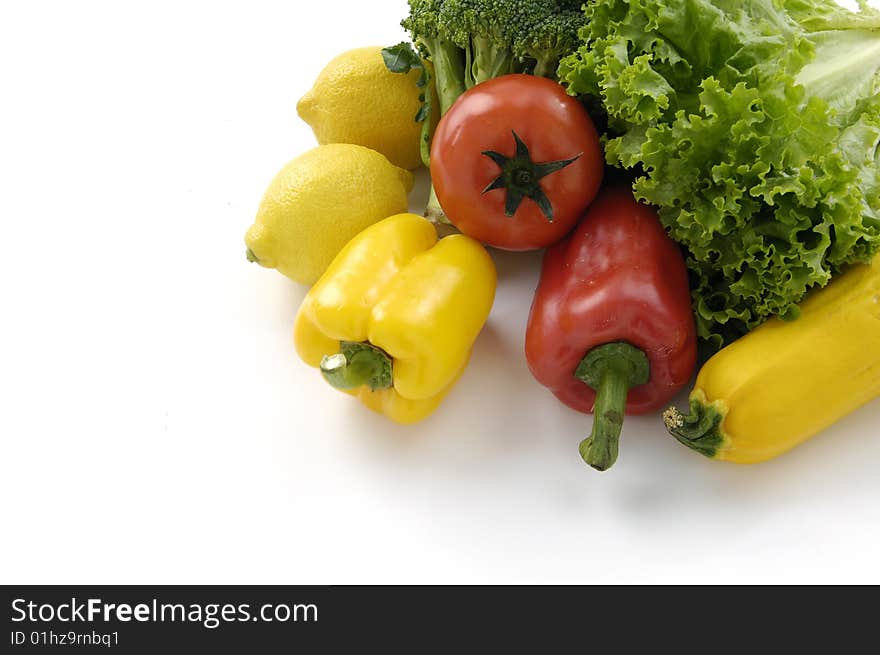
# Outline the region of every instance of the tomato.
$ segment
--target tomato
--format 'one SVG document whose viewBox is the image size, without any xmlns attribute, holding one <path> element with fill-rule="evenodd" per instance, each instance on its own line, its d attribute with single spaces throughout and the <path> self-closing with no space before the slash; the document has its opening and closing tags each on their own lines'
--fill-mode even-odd
<svg viewBox="0 0 880 655">
<path fill-rule="evenodd" d="M 543 248 L 561 240 L 574 226 L 597 194 L 603 177 L 604 161 L 596 129 L 585 109 L 558 84 L 545 78 L 516 74 L 499 77 L 476 86 L 463 94 L 441 120 L 434 135 L 430 156 L 432 182 L 442 209 L 452 223 L 465 234 L 497 248 L 520 251 Z"/>
</svg>

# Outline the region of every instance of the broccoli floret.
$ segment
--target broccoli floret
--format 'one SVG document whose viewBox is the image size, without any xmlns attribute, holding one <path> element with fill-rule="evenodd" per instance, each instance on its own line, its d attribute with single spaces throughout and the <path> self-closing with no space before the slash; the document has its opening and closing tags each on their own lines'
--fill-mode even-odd
<svg viewBox="0 0 880 655">
<path fill-rule="evenodd" d="M 578 35 L 579 31 L 586 23 L 585 15 L 582 10 L 569 8 L 572 3 L 565 0 L 538 0 L 534 2 L 517 5 L 517 13 L 512 22 L 512 31 L 510 35 L 511 46 L 516 56 L 523 64 L 525 71 L 535 75 L 556 79 L 556 73 L 561 58 L 578 49 L 580 41 Z"/>
</svg>

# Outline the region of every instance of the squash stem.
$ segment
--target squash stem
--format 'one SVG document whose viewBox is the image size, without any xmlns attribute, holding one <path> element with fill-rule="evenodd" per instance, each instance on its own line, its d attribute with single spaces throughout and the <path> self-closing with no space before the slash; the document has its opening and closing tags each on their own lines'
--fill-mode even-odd
<svg viewBox="0 0 880 655">
<path fill-rule="evenodd" d="M 692 398 L 690 402 L 690 413 L 685 415 L 675 407 L 668 408 L 663 415 L 663 420 L 668 432 L 682 444 L 710 458 L 714 458 L 720 448 L 727 441 L 721 428 L 721 424 L 725 416 L 726 412 L 715 403 L 709 404 L 704 402 L 699 398 Z"/>
</svg>

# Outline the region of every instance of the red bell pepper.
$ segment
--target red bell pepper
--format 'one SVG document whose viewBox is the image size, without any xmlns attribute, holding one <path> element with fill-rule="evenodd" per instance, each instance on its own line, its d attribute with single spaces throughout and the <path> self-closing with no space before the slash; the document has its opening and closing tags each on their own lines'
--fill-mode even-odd
<svg viewBox="0 0 880 655">
<path fill-rule="evenodd" d="M 604 471 L 616 461 L 624 413 L 640 414 L 663 408 L 691 378 L 697 361 L 696 334 L 685 262 L 677 245 L 665 233 L 654 210 L 635 201 L 629 188 L 607 188 L 592 205 L 574 233 L 545 253 L 540 282 L 531 308 L 524 349 L 532 374 L 570 408 L 595 415 L 592 435 L 580 444 L 580 451 L 587 464 Z"/>
</svg>

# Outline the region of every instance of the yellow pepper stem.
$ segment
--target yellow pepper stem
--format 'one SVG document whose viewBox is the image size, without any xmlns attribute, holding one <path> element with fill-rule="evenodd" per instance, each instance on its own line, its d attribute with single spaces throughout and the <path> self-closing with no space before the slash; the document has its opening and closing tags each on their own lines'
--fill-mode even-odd
<svg viewBox="0 0 880 655">
<path fill-rule="evenodd" d="M 697 399 L 692 399 L 690 403 L 690 413 L 685 415 L 675 407 L 668 408 L 663 415 L 664 424 L 671 435 L 684 445 L 710 458 L 714 457 L 719 447 L 723 445 L 725 440 L 720 427 L 724 414 L 713 405 L 707 405 Z"/>
<path fill-rule="evenodd" d="M 593 428 L 590 436 L 581 442 L 579 450 L 585 462 L 596 470 L 605 471 L 614 464 L 618 455 L 619 445 L 629 388 L 647 383 L 650 377 L 650 366 L 648 358 L 643 351 L 625 342 L 608 344 L 592 349 L 580 363 L 575 373 L 576 377 L 584 382 L 596 391 Z"/>
<path fill-rule="evenodd" d="M 386 352 L 368 343 L 340 342 L 340 353 L 324 357 L 321 362 L 320 367 L 323 376 L 332 387 L 342 390 L 349 390 L 367 386 L 374 391 L 388 388 L 392 386 L 392 360 Z"/>
</svg>

